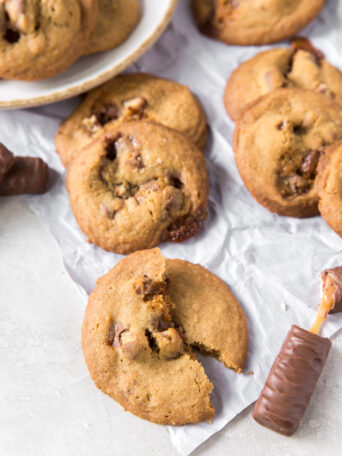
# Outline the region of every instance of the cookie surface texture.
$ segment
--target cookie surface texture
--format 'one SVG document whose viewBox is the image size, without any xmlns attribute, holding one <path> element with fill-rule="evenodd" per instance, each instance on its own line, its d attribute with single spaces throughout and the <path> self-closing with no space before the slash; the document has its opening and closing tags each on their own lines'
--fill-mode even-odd
<svg viewBox="0 0 342 456">
<path fill-rule="evenodd" d="M 125 123 L 91 143 L 72 163 L 67 172 L 67 185 L 74 214 L 82 230 L 91 242 L 107 250 L 125 254 L 141 249 L 153 247 L 164 241 L 182 241 L 196 235 L 200 230 L 207 215 L 208 189 L 208 180 L 203 154 L 183 135 L 162 125 L 144 121 Z"/>
<path fill-rule="evenodd" d="M 308 44 L 308 48 L 277 48 L 262 52 L 240 65 L 232 74 L 227 83 L 224 96 L 225 109 L 232 120 L 236 120 L 245 108 L 262 96 L 279 88 L 290 87 L 296 87 L 311 90 L 318 93 L 322 93 L 342 105 L 342 72 L 329 63 L 323 58 L 323 54 Z"/>
<path fill-rule="evenodd" d="M 201 32 L 208 36 L 228 44 L 247 45 L 260 45 L 275 42 L 292 36 L 302 29 L 318 15 L 324 4 L 324 0 L 292 0 L 288 1 L 278 0 L 265 0 L 261 1 L 255 0 L 192 0 L 192 7 L 195 19 Z"/>
<path fill-rule="evenodd" d="M 203 110 L 195 97 L 186 86 L 147 74 L 137 73 L 139 74 L 121 75 L 89 93 L 84 101 L 62 124 L 58 131 L 55 139 L 57 151 L 64 165 L 67 166 L 82 148 L 115 124 L 136 120 L 151 120 L 183 133 L 201 149 L 204 147 L 206 136 L 206 119 Z"/>
<path fill-rule="evenodd" d="M 90 54 L 105 51 L 116 47 L 126 40 L 137 24 L 141 16 L 141 9 L 139 0 L 98 0 L 98 18 L 94 29 L 91 35 L 85 50 L 85 54 Z"/>
<path fill-rule="evenodd" d="M 244 112 L 238 120 L 234 134 L 234 148 L 236 164 L 246 187 L 255 199 L 271 211 L 283 215 L 295 217 L 306 217 L 318 214 L 318 197 L 315 185 L 317 163 L 325 148 L 342 138 L 342 110 L 339 105 L 324 95 L 305 90 L 293 88 L 277 90 L 261 98 Z"/>
<path fill-rule="evenodd" d="M 67 68 L 83 54 L 84 44 L 88 39 L 94 27 L 97 13 L 97 2 L 93 0 L 6 0 L 0 3 L 0 26 L 2 31 L 0 39 L 0 77 L 6 79 L 38 80 L 56 75 Z"/>
</svg>

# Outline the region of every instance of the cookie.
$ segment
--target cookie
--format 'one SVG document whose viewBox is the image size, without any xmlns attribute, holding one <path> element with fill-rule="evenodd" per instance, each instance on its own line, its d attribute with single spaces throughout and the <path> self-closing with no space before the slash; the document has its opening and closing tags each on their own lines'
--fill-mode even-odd
<svg viewBox="0 0 342 456">
<path fill-rule="evenodd" d="M 215 276 L 199 266 L 177 260 L 165 260 L 158 249 L 137 252 L 121 260 L 116 266 L 97 282 L 97 286 L 89 297 L 82 328 L 82 348 L 90 375 L 98 388 L 121 404 L 125 409 L 140 417 L 159 424 L 180 425 L 213 419 L 214 409 L 209 399 L 213 387 L 191 349 L 193 338 L 196 346 L 201 345 L 205 352 L 216 355 L 227 347 L 228 353 L 221 353 L 227 361 L 236 348 L 230 349 L 228 342 L 244 348 L 248 343 L 246 320 L 239 305 L 227 286 Z M 185 309 L 181 294 L 181 290 L 185 291 Z M 208 325 L 203 325 L 201 320 L 208 317 Z M 181 320 L 187 327 L 182 327 L 176 319 Z M 190 299 L 193 291 L 193 298 L 200 298 L 199 302 Z M 214 332 L 219 342 L 217 346 Z M 196 274 L 205 280 L 200 281 Z M 181 274 L 184 270 L 186 278 Z"/>
<path fill-rule="evenodd" d="M 342 72 L 326 61 L 321 51 L 314 48 L 309 41 L 303 38 L 293 40 L 291 48 L 276 48 L 262 52 L 240 65 L 231 75 L 227 83 L 224 95 L 224 102 L 226 110 L 232 120 L 236 120 L 244 109 L 260 97 L 278 88 L 287 87 L 297 87 L 310 90 L 324 94 L 342 105 Z"/>
<path fill-rule="evenodd" d="M 319 162 L 316 183 L 316 187 L 319 198 L 319 212 L 327 223 L 338 235 L 342 237 L 342 183 L 341 179 L 342 173 L 342 141 L 340 141 L 325 150 L 321 157 Z"/>
<path fill-rule="evenodd" d="M 98 0 L 99 9 L 97 21 L 94 29 L 86 46 L 85 54 L 90 54 L 105 51 L 113 48 L 119 45 L 126 40 L 140 19 L 141 15 L 141 9 L 139 0 Z"/>
<path fill-rule="evenodd" d="M 321 10 L 324 4 L 324 0 L 294 0 L 290 1 L 276 0 L 265 0 L 261 2 L 253 0 L 192 0 L 192 6 L 194 17 L 201 32 L 210 37 L 224 42 L 228 44 L 247 45 L 260 45 L 275 42 L 293 36 L 315 18 Z"/>
<path fill-rule="evenodd" d="M 307 90 L 295 88 L 285 88 L 276 90 L 258 100 L 255 104 L 251 106 L 239 117 L 234 134 L 234 147 L 236 163 L 242 179 L 249 191 L 256 200 L 271 211 L 282 215 L 296 217 L 306 217 L 318 214 L 318 196 L 315 188 L 316 170 L 318 160 L 325 147 L 330 145 L 342 138 L 342 108 L 335 102 L 324 95 Z"/>
<path fill-rule="evenodd" d="M 67 175 L 67 187 L 70 194 L 71 207 L 82 230 L 91 242 L 106 250 L 124 254 L 146 248 L 151 248 L 165 241 L 173 241 L 180 242 L 198 234 L 207 215 L 208 189 L 208 180 L 203 154 L 183 135 L 162 125 L 144 121 L 132 122 L 113 127 L 85 148 L 75 159 L 69 167 Z"/>
<path fill-rule="evenodd" d="M 137 73 L 138 74 L 121 75 L 89 93 L 81 105 L 63 122 L 58 131 L 55 139 L 57 151 L 64 165 L 68 165 L 81 149 L 114 125 L 123 122 L 141 119 L 154 121 L 181 132 L 194 142 L 201 150 L 204 146 L 206 137 L 206 120 L 205 115 L 199 103 L 186 86 L 147 74 Z"/>
<path fill-rule="evenodd" d="M 0 26 L 1 30 L 0 43 L 0 77 L 4 79 L 38 80 L 56 75 L 67 68 L 83 54 L 84 44 L 88 39 L 95 25 L 97 10 L 97 0 L 48 0 L 43 2 L 36 0 L 7 0 L 0 3 Z"/>
</svg>

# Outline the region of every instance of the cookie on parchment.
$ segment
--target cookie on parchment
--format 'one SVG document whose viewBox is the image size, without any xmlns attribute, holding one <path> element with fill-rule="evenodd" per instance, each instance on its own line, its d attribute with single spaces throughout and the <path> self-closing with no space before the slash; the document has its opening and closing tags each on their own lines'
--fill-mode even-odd
<svg viewBox="0 0 342 456">
<path fill-rule="evenodd" d="M 306 217 L 318 214 L 318 196 L 315 184 L 317 164 L 320 156 L 326 147 L 333 144 L 342 137 L 342 108 L 335 102 L 322 94 L 296 88 L 278 89 L 263 97 L 250 107 L 239 117 L 234 134 L 234 149 L 236 163 L 241 176 L 247 188 L 256 200 L 271 211 L 283 215 L 295 217 Z"/>
<path fill-rule="evenodd" d="M 94 29 L 86 45 L 85 54 L 90 54 L 105 51 L 113 48 L 125 41 L 137 24 L 141 16 L 141 9 L 139 0 L 98 0 L 98 6 L 99 8 L 97 21 Z"/>
<path fill-rule="evenodd" d="M 319 162 L 316 182 L 316 186 L 319 198 L 319 211 L 323 218 L 327 223 L 338 235 L 342 237 L 342 152 L 342 141 L 341 141 L 326 149 L 322 155 Z"/>
<path fill-rule="evenodd" d="M 198 101 L 186 86 L 161 78 L 147 74 L 139 73 L 135 74 L 120 75 L 102 86 L 88 93 L 86 98 L 81 104 L 62 124 L 57 132 L 55 140 L 57 151 L 63 164 L 67 166 L 82 148 L 116 124 L 133 120 L 152 120 L 182 133 L 195 143 L 200 149 L 204 147 L 206 136 L 206 117 Z"/>
<path fill-rule="evenodd" d="M 91 377 L 98 388 L 121 404 L 125 409 L 140 417 L 159 424 L 179 425 L 213 419 L 215 410 L 210 401 L 210 394 L 213 388 L 195 354 L 190 351 L 192 344 L 210 354 L 229 361 L 233 357 L 239 364 L 239 369 L 243 368 L 248 342 L 246 319 L 241 308 L 227 286 L 215 276 L 199 266 L 177 260 L 165 260 L 158 249 L 137 252 L 120 261 L 116 266 L 97 282 L 97 286 L 90 296 L 82 327 L 82 348 Z M 232 353 L 242 348 L 242 355 L 235 357 Z M 181 290 L 185 291 L 185 302 L 180 294 Z M 201 294 L 206 300 L 195 301 Z M 201 321 L 208 318 L 207 326 Z"/>
<path fill-rule="evenodd" d="M 0 3 L 0 77 L 6 79 L 37 80 L 54 76 L 67 68 L 83 54 L 84 44 L 88 39 L 95 25 L 97 13 L 97 0 L 49 0 L 45 1 L 31 0 L 5 0 Z"/>
<path fill-rule="evenodd" d="M 182 134 L 161 125 L 145 121 L 131 122 L 114 126 L 103 135 L 90 144 L 77 156 L 68 169 L 67 184 L 72 209 L 81 229 L 91 242 L 107 250 L 123 254 L 146 248 L 151 248 L 165 241 L 173 241 L 180 242 L 198 234 L 207 216 L 208 188 L 208 179 L 203 154 Z"/>
<path fill-rule="evenodd" d="M 224 95 L 224 102 L 226 110 L 231 119 L 236 120 L 245 108 L 262 96 L 276 89 L 286 87 L 296 87 L 310 90 L 324 94 L 342 105 L 342 72 L 325 60 L 322 52 L 314 48 L 309 41 L 304 38 L 294 39 L 290 48 L 276 48 L 262 52 L 242 64 L 233 71 L 227 83 Z"/>
<path fill-rule="evenodd" d="M 265 0 L 261 1 L 251 0 L 192 0 L 192 7 L 195 19 L 201 32 L 210 37 L 224 42 L 228 44 L 245 45 L 260 45 L 275 42 L 293 36 L 315 18 L 321 10 L 324 4 L 324 0 L 293 0 L 289 1 L 279 0 Z"/>
</svg>

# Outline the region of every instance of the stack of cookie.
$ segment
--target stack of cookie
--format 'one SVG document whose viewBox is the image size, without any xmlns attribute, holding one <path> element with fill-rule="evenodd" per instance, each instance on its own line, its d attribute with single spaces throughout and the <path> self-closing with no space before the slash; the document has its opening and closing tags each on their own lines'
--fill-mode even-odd
<svg viewBox="0 0 342 456">
<path fill-rule="evenodd" d="M 341 149 L 339 141 L 342 137 L 342 72 L 327 62 L 322 52 L 314 48 L 308 40 L 302 38 L 293 40 L 290 48 L 276 48 L 261 53 L 239 66 L 232 74 L 227 84 L 224 96 L 225 107 L 231 118 L 237 122 L 234 137 L 234 149 L 237 166 L 241 176 L 247 188 L 256 200 L 271 211 L 282 215 L 296 217 L 310 217 L 321 213 L 328 223 L 337 233 L 342 234 L 342 194 L 339 190 L 339 183 L 336 171 Z"/>
<path fill-rule="evenodd" d="M 5 0 L 0 2 L 0 46 L 1 50 L 0 67 L 0 77 L 4 79 L 16 79 L 30 81 L 51 77 L 63 71 L 82 56 L 111 49 L 122 43 L 129 35 L 139 20 L 141 13 L 139 0 Z"/>
<path fill-rule="evenodd" d="M 84 101 L 59 128 L 55 140 L 58 153 L 67 170 L 67 186 L 73 211 L 79 226 L 91 242 L 106 250 L 124 254 L 156 246 L 163 241 L 183 241 L 197 234 L 206 220 L 209 187 L 205 161 L 202 151 L 206 137 L 206 118 L 201 106 L 188 88 L 177 83 L 145 74 L 121 75 L 89 93 Z"/>
</svg>

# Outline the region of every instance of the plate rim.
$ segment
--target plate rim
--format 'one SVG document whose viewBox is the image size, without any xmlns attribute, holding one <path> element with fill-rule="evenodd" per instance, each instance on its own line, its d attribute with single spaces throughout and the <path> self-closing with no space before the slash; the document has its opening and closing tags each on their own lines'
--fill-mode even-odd
<svg viewBox="0 0 342 456">
<path fill-rule="evenodd" d="M 61 101 L 78 95 L 94 88 L 106 82 L 123 71 L 141 57 L 158 39 L 162 34 L 171 20 L 179 0 L 170 0 L 170 4 L 162 20 L 154 31 L 138 48 L 122 61 L 113 67 L 90 79 L 82 83 L 76 84 L 75 86 L 47 95 L 43 95 L 28 99 L 22 100 L 19 99 L 6 101 L 0 101 L 0 109 L 28 108 Z"/>
</svg>

